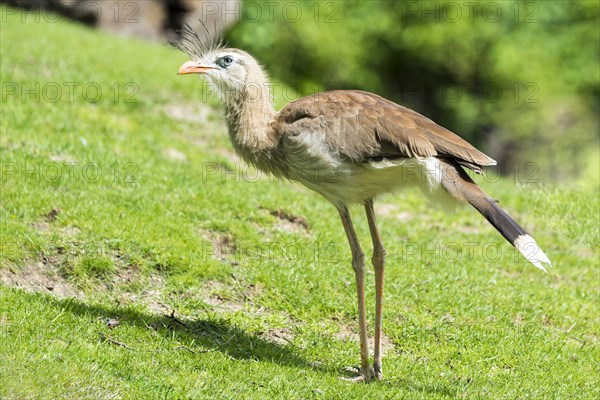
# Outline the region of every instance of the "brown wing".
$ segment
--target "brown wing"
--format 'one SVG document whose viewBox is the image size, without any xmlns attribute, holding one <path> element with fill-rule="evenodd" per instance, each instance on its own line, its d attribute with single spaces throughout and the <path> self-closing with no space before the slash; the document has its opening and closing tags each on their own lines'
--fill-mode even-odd
<svg viewBox="0 0 600 400">
<path fill-rule="evenodd" d="M 351 90 L 325 92 L 306 97 L 289 104 L 280 111 L 277 122 L 280 134 L 292 135 L 309 130 L 326 134 L 326 143 L 339 154 L 356 162 L 363 162 L 371 159 L 385 157 L 421 157 L 434 156 L 451 158 L 463 165 L 476 171 L 480 171 L 482 166 L 495 165 L 495 161 L 455 134 L 416 112 L 371 93 Z"/>
</svg>

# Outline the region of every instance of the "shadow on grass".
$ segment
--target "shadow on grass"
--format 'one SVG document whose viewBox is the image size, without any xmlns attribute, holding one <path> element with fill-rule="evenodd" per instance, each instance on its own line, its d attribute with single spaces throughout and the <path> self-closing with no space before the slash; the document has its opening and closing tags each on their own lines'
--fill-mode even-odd
<svg viewBox="0 0 600 400">
<path fill-rule="evenodd" d="M 213 317 L 204 319 L 181 319 L 172 315 L 153 314 L 127 308 L 98 305 L 89 305 L 75 298 L 61 299 L 52 298 L 56 307 L 76 315 L 89 317 L 93 320 L 98 318 L 105 319 L 118 319 L 120 325 L 127 324 L 146 327 L 183 343 L 193 343 L 193 347 L 185 347 L 196 354 L 212 350 L 218 351 L 235 359 L 249 359 L 270 362 L 288 366 L 317 369 L 329 372 L 327 367 L 321 367 L 309 362 L 297 354 L 299 350 L 293 344 L 283 345 L 246 332 L 226 319 Z"/>
<path fill-rule="evenodd" d="M 27 293 L 31 296 L 39 296 L 63 313 L 68 313 L 95 321 L 99 319 L 106 320 L 118 318 L 120 325 L 128 325 L 140 328 L 151 329 L 161 335 L 189 345 L 183 351 L 190 351 L 197 354 L 207 351 L 217 351 L 234 359 L 253 360 L 268 362 L 290 367 L 313 370 L 338 378 L 342 375 L 339 367 L 331 364 L 319 364 L 308 361 L 300 355 L 301 349 L 291 344 L 282 345 L 246 332 L 242 329 L 233 325 L 229 320 L 221 318 L 191 319 L 179 319 L 169 315 L 155 314 L 118 306 L 96 305 L 89 305 L 75 298 L 60 299 L 40 293 Z M 408 377 L 395 377 L 387 376 L 383 381 L 370 383 L 395 390 L 399 388 L 409 389 L 410 392 L 455 398 L 459 390 L 458 386 L 441 381 L 433 385 L 423 384 Z M 128 343 L 113 342 L 113 344 L 128 347 Z M 12 288 L 12 291 L 24 293 L 22 290 Z M 0 284 L 0 295 L 3 288 Z M 103 335 L 104 339 L 110 335 Z M 102 335 L 102 331 L 97 332 Z"/>
</svg>

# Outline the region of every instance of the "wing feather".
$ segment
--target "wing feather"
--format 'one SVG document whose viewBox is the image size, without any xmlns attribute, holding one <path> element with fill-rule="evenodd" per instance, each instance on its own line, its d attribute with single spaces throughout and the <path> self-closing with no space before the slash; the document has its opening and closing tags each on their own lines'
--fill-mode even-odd
<svg viewBox="0 0 600 400">
<path fill-rule="evenodd" d="M 483 166 L 496 165 L 495 161 L 452 132 L 442 127 L 423 115 L 371 93 L 351 90 L 326 92 L 306 97 L 289 104 L 280 111 L 276 124 L 276 128 L 280 135 L 294 135 L 308 131 L 325 135 L 324 140 L 333 152 L 356 162 L 364 162 L 371 159 L 401 157 L 427 157 L 434 156 L 454 159 L 462 165 L 479 172 Z"/>
</svg>

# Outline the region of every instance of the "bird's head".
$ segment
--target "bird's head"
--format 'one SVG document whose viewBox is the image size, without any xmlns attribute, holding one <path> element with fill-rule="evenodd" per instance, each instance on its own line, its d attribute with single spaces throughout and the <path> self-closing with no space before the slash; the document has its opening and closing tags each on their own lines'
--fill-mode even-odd
<svg viewBox="0 0 600 400">
<path fill-rule="evenodd" d="M 233 48 L 225 48 L 221 40 L 216 40 L 210 36 L 210 41 L 201 40 L 199 35 L 187 24 L 180 33 L 180 37 L 178 41 L 171 43 L 176 47 L 189 55 L 191 59 L 183 64 L 178 71 L 178 75 L 199 74 L 205 76 L 211 85 L 211 89 L 217 92 L 222 99 L 227 102 L 239 100 L 241 94 L 246 94 L 253 86 L 266 84 L 266 79 L 261 67 L 253 57 L 244 51 Z"/>
<path fill-rule="evenodd" d="M 221 86 L 226 90 L 234 90 L 248 83 L 249 69 L 253 61 L 252 57 L 238 49 L 226 48 L 212 51 L 200 57 L 193 57 L 192 60 L 186 62 L 180 67 L 178 75 L 193 74 L 200 74 L 205 75 L 210 82 L 216 85 Z"/>
</svg>

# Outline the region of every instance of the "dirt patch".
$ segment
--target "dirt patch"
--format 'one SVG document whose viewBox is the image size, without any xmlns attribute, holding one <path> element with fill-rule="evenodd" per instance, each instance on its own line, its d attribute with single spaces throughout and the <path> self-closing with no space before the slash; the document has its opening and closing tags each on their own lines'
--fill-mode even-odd
<svg viewBox="0 0 600 400">
<path fill-rule="evenodd" d="M 292 327 L 295 324 L 291 318 L 288 318 L 287 327 L 271 329 L 260 334 L 261 337 L 265 339 L 281 345 L 288 345 L 293 343 L 294 334 Z M 355 343 L 359 347 L 360 339 L 356 326 L 356 329 L 336 321 L 338 328 L 338 332 L 334 334 L 335 338 L 342 341 Z M 383 333 L 381 343 L 382 354 L 386 354 L 395 351 L 395 346 L 389 338 Z M 369 336 L 369 348 L 373 349 L 374 343 L 374 338 Z"/>
<path fill-rule="evenodd" d="M 49 223 L 45 221 L 40 221 L 42 222 L 35 222 L 30 225 L 35 229 L 40 232 L 46 232 L 50 231 L 51 227 L 50 223 Z"/>
<path fill-rule="evenodd" d="M 260 337 L 269 341 L 282 345 L 288 345 L 292 343 L 294 336 L 291 328 L 278 328 L 276 329 L 271 329 L 267 331 L 260 334 Z"/>
<path fill-rule="evenodd" d="M 0 327 L 7 326 L 9 326 L 11 323 L 10 319 L 5 315 L 1 315 L 0 318 Z"/>
<path fill-rule="evenodd" d="M 450 313 L 447 313 L 440 318 L 440 322 L 451 323 L 452 323 L 456 320 L 455 319 Z"/>
<path fill-rule="evenodd" d="M 270 214 L 282 220 L 285 220 L 301 227 L 305 229 L 308 229 L 308 224 L 305 219 L 306 218 L 295 216 L 281 209 L 271 211 Z"/>
<path fill-rule="evenodd" d="M 215 258 L 221 261 L 229 261 L 233 263 L 237 263 L 238 262 L 232 261 L 235 257 L 236 249 L 236 245 L 232 236 L 228 234 L 218 236 L 213 241 L 213 245 Z"/>
<path fill-rule="evenodd" d="M 212 240 L 213 256 L 216 259 L 222 262 L 229 262 L 232 264 L 237 265 L 238 263 L 235 258 L 237 247 L 232 236 L 228 234 L 218 236 Z"/>
<path fill-rule="evenodd" d="M 65 279 L 60 274 L 57 268 L 51 264 L 45 264 L 41 262 L 31 264 L 27 265 L 23 268 L 15 272 L 5 269 L 0 270 L 0 282 L 7 286 L 19 288 L 31 292 L 35 292 L 48 293 L 60 298 L 74 297 L 79 298 L 83 298 L 83 294 Z"/>
<path fill-rule="evenodd" d="M 282 209 L 270 210 L 261 206 L 260 209 L 267 210 L 269 214 L 277 218 L 277 230 L 293 233 L 303 232 L 305 233 L 309 230 L 309 226 L 305 218 L 300 216 L 296 216 Z"/>
<path fill-rule="evenodd" d="M 48 222 L 52 222 L 56 220 L 58 215 L 59 215 L 60 211 L 58 208 L 54 208 L 48 212 L 45 216 L 46 221 Z"/>
<path fill-rule="evenodd" d="M 38 221 L 31 224 L 33 228 L 42 233 L 47 233 L 53 229 L 53 224 L 57 219 L 61 211 L 59 208 L 53 208 L 47 213 L 42 216 L 43 220 Z M 66 227 L 54 228 L 59 230 L 61 234 L 68 236 L 73 236 L 80 232 L 78 228 L 71 226 L 64 226 Z"/>
<path fill-rule="evenodd" d="M 337 338 L 343 341 L 350 341 L 358 345 L 360 342 L 360 337 L 358 331 L 358 327 L 353 327 L 344 324 L 339 321 L 335 321 L 339 329 L 335 336 Z M 395 346 L 391 340 L 382 331 L 381 344 L 381 348 L 382 354 L 386 354 L 395 350 Z M 369 348 L 372 349 L 374 345 L 374 338 L 370 336 L 369 339 Z"/>
<path fill-rule="evenodd" d="M 60 210 L 57 208 L 53 208 L 47 213 L 43 215 L 43 219 L 44 220 L 32 223 L 31 226 L 35 229 L 41 232 L 46 232 L 50 231 L 51 227 L 51 223 L 55 221 L 60 213 Z"/>
<path fill-rule="evenodd" d="M 233 286 L 225 284 L 221 282 L 209 280 L 204 283 L 199 290 L 204 302 L 219 311 L 230 312 L 236 312 L 244 309 L 244 301 L 241 299 L 237 300 L 232 298 L 233 297 L 232 293 Z"/>
<path fill-rule="evenodd" d="M 144 289 L 136 293 L 128 291 L 125 286 L 121 286 L 126 289 L 116 295 L 119 305 L 124 306 L 136 304 L 144 304 L 152 313 L 163 314 L 171 310 L 171 307 L 165 303 L 163 294 L 165 291 L 165 281 L 161 276 L 154 274 L 146 278 L 139 276 L 136 272 L 128 271 L 120 271 L 112 281 L 118 288 L 119 284 L 124 285 L 130 282 L 135 282 L 144 281 Z M 108 285 L 104 289 L 109 290 Z"/>
<path fill-rule="evenodd" d="M 518 313 L 515 317 L 513 321 L 513 324 L 516 326 L 521 326 L 525 324 L 525 319 L 522 314 Z"/>
<path fill-rule="evenodd" d="M 171 304 L 165 300 L 166 285 L 164 280 L 160 275 L 143 276 L 137 268 L 125 268 L 119 270 L 108 282 L 98 285 L 98 290 L 112 293 L 119 306 L 125 307 L 131 304 L 144 304 L 150 312 L 160 315 L 167 315 L 174 310 Z M 238 280 L 234 283 L 226 283 L 215 281 L 206 281 L 198 288 L 198 292 L 203 301 L 210 306 L 214 312 L 228 314 L 228 313 L 245 312 L 258 316 L 273 315 L 274 311 L 254 305 L 253 299 L 260 295 L 264 288 L 254 284 L 244 284 Z M 32 292 L 44 293 L 61 298 L 73 297 L 84 300 L 85 294 L 76 288 L 59 274 L 57 267 L 49 263 L 38 262 L 27 266 L 16 272 L 8 270 L 0 270 L 0 283 L 9 286 Z M 284 320 L 283 327 L 269 329 L 258 334 L 261 338 L 283 346 L 290 345 L 294 339 L 294 326 L 300 323 L 285 313 L 274 312 Z M 358 346 L 360 340 L 356 326 L 345 324 L 335 320 L 338 330 L 334 335 L 335 339 L 352 342 Z M 385 334 L 382 337 L 382 352 L 386 354 L 395 350 L 395 346 Z M 133 293 L 126 288 L 130 282 L 138 284 L 142 282 L 144 289 Z M 118 321 L 107 320 L 106 324 L 111 328 L 118 325 Z M 0 317 L 0 326 L 11 323 Z M 374 339 L 370 337 L 370 345 L 372 349 Z"/>
<path fill-rule="evenodd" d="M 30 263 L 21 268 L 13 270 L 7 269 L 0 269 L 0 284 L 24 290 L 30 292 L 49 294 L 58 298 L 70 298 L 85 299 L 85 292 L 69 281 L 59 270 L 60 261 L 59 257 L 47 257 L 42 261 Z M 95 281 L 93 290 L 112 294 L 120 305 L 137 304 L 145 305 L 153 312 L 164 312 L 170 308 L 163 303 L 163 294 L 165 285 L 162 277 L 156 274 L 147 277 L 142 275 L 136 267 L 126 266 L 119 266 L 116 273 L 108 279 Z M 135 286 L 142 285 L 143 289 L 130 292 L 132 283 Z"/>
<path fill-rule="evenodd" d="M 582 245 L 572 246 L 572 252 L 580 258 L 597 259 L 598 257 L 597 251 L 596 251 L 592 248 L 588 246 Z"/>
<path fill-rule="evenodd" d="M 297 324 L 289 314 L 280 311 L 276 311 L 255 305 L 253 299 L 260 295 L 264 288 L 262 286 L 254 284 L 245 284 L 234 277 L 235 283 L 225 283 L 211 280 L 204 282 L 199 289 L 200 295 L 205 303 L 211 306 L 213 312 L 227 314 L 240 312 L 259 318 L 263 318 L 266 316 L 278 316 L 283 322 L 283 327 L 273 328 L 262 332 L 258 332 L 257 335 L 264 339 L 280 345 L 289 345 L 293 340 L 294 336 L 293 331 L 293 327 Z"/>
<path fill-rule="evenodd" d="M 252 314 L 260 315 L 269 313 L 266 309 L 255 307 L 254 299 L 260 295 L 263 291 L 263 287 L 256 284 L 246 284 L 237 279 L 232 275 L 236 283 L 226 283 L 210 280 L 203 283 L 199 290 L 201 297 L 205 303 L 213 307 L 216 311 L 229 312 L 234 312 L 251 309 Z"/>
<path fill-rule="evenodd" d="M 200 228 L 199 235 L 203 241 L 202 250 L 202 258 L 205 259 L 212 258 L 225 263 L 229 263 L 232 265 L 240 264 L 236 259 L 237 248 L 234 237 L 228 233 L 219 233 Z"/>
</svg>

